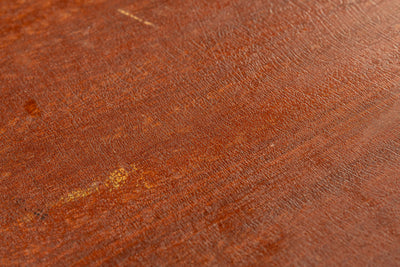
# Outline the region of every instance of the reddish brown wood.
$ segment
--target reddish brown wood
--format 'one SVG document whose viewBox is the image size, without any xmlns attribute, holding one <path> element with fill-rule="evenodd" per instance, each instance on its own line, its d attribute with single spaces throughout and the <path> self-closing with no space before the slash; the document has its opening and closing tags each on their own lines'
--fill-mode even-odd
<svg viewBox="0 0 400 267">
<path fill-rule="evenodd" d="M 3 0 L 0 6 L 0 266 L 29 265 L 142 265 L 146 266 L 197 265 L 295 265 L 397 266 L 400 262 L 400 0 L 241 0 L 197 1 L 193 0 L 89 1 L 19 1 Z"/>
</svg>

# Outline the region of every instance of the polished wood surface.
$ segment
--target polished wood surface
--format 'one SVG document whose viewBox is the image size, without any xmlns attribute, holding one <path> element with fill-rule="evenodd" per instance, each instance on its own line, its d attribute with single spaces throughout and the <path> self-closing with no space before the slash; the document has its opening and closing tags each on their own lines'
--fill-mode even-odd
<svg viewBox="0 0 400 267">
<path fill-rule="evenodd" d="M 222 266 L 400 266 L 400 0 L 163 0 L 114 1 L 108 0 L 71 1 L 53 0 L 3 0 L 0 4 L 0 266 L 75 266 L 90 265 L 197 266 L 201 265 Z"/>
</svg>

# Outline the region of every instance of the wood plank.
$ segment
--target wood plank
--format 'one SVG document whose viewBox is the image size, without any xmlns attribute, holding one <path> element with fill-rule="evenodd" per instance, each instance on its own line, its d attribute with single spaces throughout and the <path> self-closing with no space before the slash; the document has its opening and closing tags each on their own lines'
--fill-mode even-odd
<svg viewBox="0 0 400 267">
<path fill-rule="evenodd" d="M 400 0 L 251 0 L 175 0 L 5 1 L 0 7 L 0 266 L 60 265 L 229 266 L 275 265 L 326 266 L 398 266 L 400 260 Z"/>
</svg>

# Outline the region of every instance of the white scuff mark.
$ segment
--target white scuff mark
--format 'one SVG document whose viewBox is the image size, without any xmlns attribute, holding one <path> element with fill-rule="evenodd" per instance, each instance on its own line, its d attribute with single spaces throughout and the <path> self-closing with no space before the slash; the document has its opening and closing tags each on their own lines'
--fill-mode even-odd
<svg viewBox="0 0 400 267">
<path fill-rule="evenodd" d="M 117 11 L 122 14 L 134 19 L 146 25 L 154 27 L 156 26 L 152 23 L 148 21 L 142 19 L 124 10 L 120 9 L 117 10 Z"/>
</svg>

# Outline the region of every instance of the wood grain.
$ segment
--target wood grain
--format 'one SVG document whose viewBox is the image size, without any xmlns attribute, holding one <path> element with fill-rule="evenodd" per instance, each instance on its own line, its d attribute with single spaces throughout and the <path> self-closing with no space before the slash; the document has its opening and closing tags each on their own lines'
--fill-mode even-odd
<svg viewBox="0 0 400 267">
<path fill-rule="evenodd" d="M 400 266 L 400 0 L 217 0 L 160 0 L 18 1 L 4 0 L 0 5 L 0 265 L 5 266 L 115 266 L 197 266 L 201 265 L 222 266 Z"/>
</svg>

